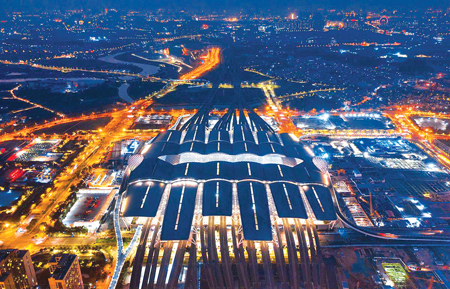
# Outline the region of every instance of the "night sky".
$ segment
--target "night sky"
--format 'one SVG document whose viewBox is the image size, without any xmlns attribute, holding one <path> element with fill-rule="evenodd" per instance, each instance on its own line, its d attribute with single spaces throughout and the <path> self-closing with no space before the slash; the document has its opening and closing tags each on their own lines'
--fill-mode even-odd
<svg viewBox="0 0 450 289">
<path fill-rule="evenodd" d="M 124 10 L 154 10 L 160 8 L 166 8 L 179 10 L 204 11 L 219 11 L 223 10 L 234 11 L 259 12 L 265 10 L 270 10 L 274 12 L 278 10 L 294 9 L 303 10 L 322 8 L 328 9 L 333 8 L 339 9 L 348 8 L 367 8 L 374 9 L 378 8 L 405 9 L 420 9 L 432 6 L 446 8 L 450 6 L 450 0 L 345 0 L 257 0 L 162 0 L 2 0 L 3 4 L 0 4 L 0 12 L 23 11 L 41 11 L 79 9 L 103 10 L 105 8 L 114 8 Z"/>
</svg>

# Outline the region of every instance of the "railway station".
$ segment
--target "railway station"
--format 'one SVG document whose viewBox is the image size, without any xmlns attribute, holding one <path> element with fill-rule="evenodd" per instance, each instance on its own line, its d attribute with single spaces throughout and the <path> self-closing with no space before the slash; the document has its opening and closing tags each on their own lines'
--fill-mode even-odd
<svg viewBox="0 0 450 289">
<path fill-rule="evenodd" d="M 233 106 L 214 125 L 210 125 L 208 109 L 201 109 L 178 129 L 165 131 L 140 147 L 139 152 L 129 159 L 129 170 L 124 179 L 121 209 L 121 216 L 131 224 L 132 220 L 143 225 L 140 243 L 136 253 L 131 282 L 132 286 L 170 285 L 183 284 L 188 288 L 193 287 L 199 273 L 210 288 L 225 285 L 229 287 L 279 286 L 283 284 L 298 287 L 320 286 L 320 251 L 317 233 L 319 227 L 325 228 L 337 220 L 326 162 L 322 158 L 315 157 L 310 147 L 293 136 L 285 133 L 279 134 L 253 111 Z M 304 270 L 297 270 L 301 265 Z"/>
</svg>

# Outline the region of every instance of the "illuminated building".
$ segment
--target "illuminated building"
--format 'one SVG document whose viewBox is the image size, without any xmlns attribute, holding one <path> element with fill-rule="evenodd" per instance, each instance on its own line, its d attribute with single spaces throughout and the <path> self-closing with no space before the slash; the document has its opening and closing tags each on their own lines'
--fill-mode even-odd
<svg viewBox="0 0 450 289">
<path fill-rule="evenodd" d="M 0 276 L 0 289 L 14 289 L 16 288 L 14 282 L 13 278 L 11 273 L 5 273 Z"/>
<path fill-rule="evenodd" d="M 322 264 L 317 232 L 318 227 L 325 227 L 336 219 L 326 161 L 316 157 L 308 146 L 286 133 L 278 134 L 259 116 L 251 110 L 236 109 L 232 107 L 213 127 L 209 120 L 209 109 L 202 109 L 178 130 L 170 130 L 163 132 L 140 149 L 140 153 L 129 158 L 129 169 L 124 180 L 121 208 L 121 216 L 129 221 L 134 218 L 143 225 L 140 244 L 134 260 L 130 288 L 153 286 L 173 288 L 182 285 L 186 288 L 196 287 L 199 282 L 206 288 L 226 287 L 269 288 L 288 286 L 296 288 L 322 285 L 323 281 L 319 276 Z"/>
<path fill-rule="evenodd" d="M 0 280 L 0 288 L 5 287 L 2 288 L 15 288 L 20 289 L 31 288 L 37 285 L 37 280 L 34 267 L 32 261 L 29 251 L 25 250 L 9 249 L 0 250 L 0 271 L 1 275 Z M 15 287 L 11 287 L 11 281 L 12 279 Z"/>
<path fill-rule="evenodd" d="M 50 276 L 48 280 L 51 289 L 80 289 L 84 288 L 83 283 L 81 272 L 77 256 L 72 254 L 56 254 L 50 259 L 49 264 Z"/>
</svg>

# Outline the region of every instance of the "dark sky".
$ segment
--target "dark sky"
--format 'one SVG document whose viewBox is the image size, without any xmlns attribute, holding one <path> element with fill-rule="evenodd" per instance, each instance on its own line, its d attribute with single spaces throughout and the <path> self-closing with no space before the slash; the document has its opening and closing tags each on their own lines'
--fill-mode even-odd
<svg viewBox="0 0 450 289">
<path fill-rule="evenodd" d="M 422 9 L 432 6 L 445 8 L 449 6 L 450 0 L 0 0 L 0 8 L 4 11 L 41 11 L 58 9 L 59 10 L 65 10 L 77 8 L 100 10 L 107 8 L 113 8 L 125 10 L 151 10 L 162 8 L 183 9 L 197 11 L 212 11 L 229 10 L 233 11 L 244 10 L 249 12 L 269 9 L 273 11 L 291 9 L 306 10 L 320 8 L 334 8 L 338 9 L 347 8 L 380 8 L 409 9 L 413 8 Z"/>
</svg>

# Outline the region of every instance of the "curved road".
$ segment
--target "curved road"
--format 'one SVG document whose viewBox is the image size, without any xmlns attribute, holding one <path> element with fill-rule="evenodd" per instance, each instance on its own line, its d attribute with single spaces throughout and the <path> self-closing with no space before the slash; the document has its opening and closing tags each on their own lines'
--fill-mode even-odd
<svg viewBox="0 0 450 289">
<path fill-rule="evenodd" d="M 397 235 L 391 234 L 389 235 L 377 232 L 372 231 L 364 228 L 359 227 L 346 218 L 342 212 L 341 208 L 338 203 L 336 193 L 334 189 L 332 189 L 332 194 L 333 200 L 338 218 L 349 228 L 362 234 L 368 236 L 379 239 L 397 241 L 412 241 L 431 242 L 450 243 L 450 238 L 436 237 L 424 237 L 401 235 Z"/>
</svg>

